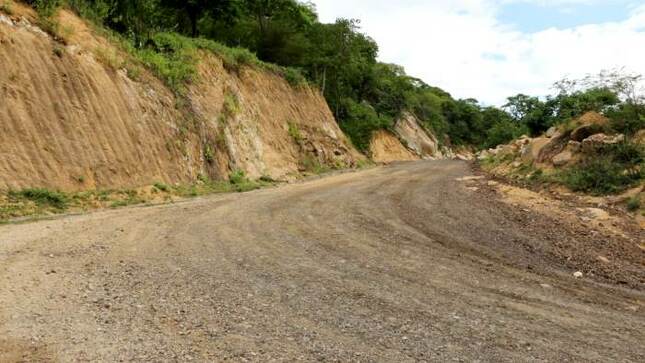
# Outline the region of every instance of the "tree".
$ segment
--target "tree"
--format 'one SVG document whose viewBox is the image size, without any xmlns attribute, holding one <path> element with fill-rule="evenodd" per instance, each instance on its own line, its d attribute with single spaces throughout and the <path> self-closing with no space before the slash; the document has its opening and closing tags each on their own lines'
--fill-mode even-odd
<svg viewBox="0 0 645 363">
<path fill-rule="evenodd" d="M 216 18 L 225 17 L 234 17 L 238 10 L 238 1 L 234 0 L 161 0 L 161 5 L 168 8 L 176 10 L 185 16 L 189 23 L 190 34 L 193 38 L 199 36 L 198 21 L 206 15 Z"/>
</svg>

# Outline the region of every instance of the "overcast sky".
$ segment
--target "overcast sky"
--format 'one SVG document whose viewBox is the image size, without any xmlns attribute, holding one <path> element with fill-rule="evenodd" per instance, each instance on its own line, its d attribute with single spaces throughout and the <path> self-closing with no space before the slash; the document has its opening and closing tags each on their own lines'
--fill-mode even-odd
<svg viewBox="0 0 645 363">
<path fill-rule="evenodd" d="M 376 40 L 380 47 L 380 61 L 402 64 L 409 74 L 444 89 L 459 98 L 476 98 L 486 104 L 502 105 L 506 97 L 520 92 L 540 96 L 551 93 L 551 84 L 565 76 L 579 77 L 605 69 L 624 67 L 630 71 L 645 74 L 645 0 L 367 0 L 314 0 L 322 22 L 332 22 L 338 17 L 362 19 L 362 31 Z"/>
</svg>

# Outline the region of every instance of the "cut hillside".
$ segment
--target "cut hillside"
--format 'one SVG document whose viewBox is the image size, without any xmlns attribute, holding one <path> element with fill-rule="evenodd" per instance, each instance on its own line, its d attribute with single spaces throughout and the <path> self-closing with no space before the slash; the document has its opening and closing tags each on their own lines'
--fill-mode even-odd
<svg viewBox="0 0 645 363">
<path fill-rule="evenodd" d="M 363 158 L 349 143 L 339 128 L 322 95 L 305 85 L 294 87 L 277 74 L 252 66 L 242 66 L 234 70 L 224 67 L 221 58 L 210 52 L 200 52 L 197 77 L 188 84 L 186 93 L 180 97 L 113 42 L 100 35 L 71 12 L 61 10 L 56 17 L 63 36 L 56 39 L 35 25 L 37 17 L 25 6 L 14 4 L 12 14 L 0 13 L 0 190 L 39 187 L 71 191 L 75 190 L 136 187 L 157 182 L 174 183 L 193 182 L 201 176 L 213 179 L 226 179 L 233 172 L 243 171 L 251 178 L 270 177 L 278 180 L 318 166 L 332 167 L 351 166 Z"/>
<path fill-rule="evenodd" d="M 388 163 L 396 161 L 406 161 L 419 160 L 420 157 L 409 150 L 403 145 L 397 136 L 390 132 L 385 130 L 379 130 L 374 132 L 370 145 L 370 152 L 372 160 L 379 163 Z"/>
<path fill-rule="evenodd" d="M 440 147 L 436 136 L 431 132 L 422 127 L 419 119 L 409 112 L 403 112 L 401 116 L 395 123 L 392 132 L 385 130 L 380 130 L 373 133 L 370 145 L 370 153 L 371 157 L 375 162 L 386 163 L 397 161 L 404 161 L 424 159 L 440 159 L 453 155 L 450 149 Z"/>
</svg>

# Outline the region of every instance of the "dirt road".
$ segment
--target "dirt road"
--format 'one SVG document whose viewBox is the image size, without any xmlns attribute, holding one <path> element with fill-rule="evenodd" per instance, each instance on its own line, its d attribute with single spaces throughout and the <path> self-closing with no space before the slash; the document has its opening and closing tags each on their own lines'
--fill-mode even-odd
<svg viewBox="0 0 645 363">
<path fill-rule="evenodd" d="M 499 203 L 493 194 L 467 187 L 457 179 L 471 174 L 468 165 L 458 161 L 405 163 L 243 194 L 221 195 L 169 205 L 115 210 L 24 224 L 0 226 L 0 361 L 259 361 L 417 362 L 423 361 L 645 362 L 645 295 L 639 285 L 629 287 L 586 278 L 575 280 L 569 267 L 548 250 L 554 239 L 578 238 L 564 224 Z M 643 265 L 636 262 L 632 276 L 643 281 Z"/>
</svg>

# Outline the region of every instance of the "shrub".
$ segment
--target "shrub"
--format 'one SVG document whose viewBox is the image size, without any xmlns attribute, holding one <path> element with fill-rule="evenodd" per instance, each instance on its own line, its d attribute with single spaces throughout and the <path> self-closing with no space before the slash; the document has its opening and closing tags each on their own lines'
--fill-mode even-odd
<svg viewBox="0 0 645 363">
<path fill-rule="evenodd" d="M 240 185 L 244 183 L 248 182 L 248 180 L 246 176 L 244 171 L 240 170 L 235 170 L 229 177 L 229 182 L 234 185 Z"/>
<path fill-rule="evenodd" d="M 344 112 L 340 126 L 354 144 L 360 151 L 368 152 L 373 132 L 380 129 L 388 128 L 393 124 L 393 120 L 384 116 L 379 115 L 369 104 L 363 103 L 358 103 L 348 98 L 343 104 Z"/>
<path fill-rule="evenodd" d="M 642 147 L 628 142 L 611 145 L 606 145 L 598 149 L 579 164 L 560 173 L 560 178 L 562 182 L 574 191 L 588 192 L 597 195 L 602 195 L 618 193 L 642 181 L 645 177 L 645 171 L 643 164 L 645 153 Z"/>
<path fill-rule="evenodd" d="M 297 124 L 289 120 L 288 125 L 288 132 L 289 134 L 296 143 L 300 143 L 302 140 L 302 136 L 300 132 L 299 128 Z"/>
</svg>

